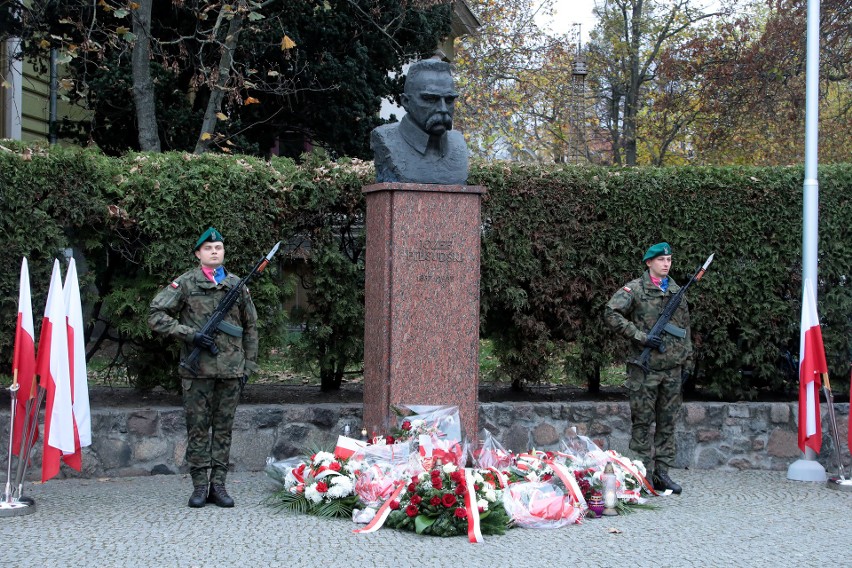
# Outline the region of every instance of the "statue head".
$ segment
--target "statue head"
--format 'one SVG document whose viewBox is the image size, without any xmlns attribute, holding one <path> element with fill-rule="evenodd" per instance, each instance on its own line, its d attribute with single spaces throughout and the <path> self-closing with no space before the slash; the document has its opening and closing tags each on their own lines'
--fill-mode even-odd
<svg viewBox="0 0 852 568">
<path fill-rule="evenodd" d="M 452 124 L 454 109 L 454 103 L 458 95 L 454 88 L 450 65 L 446 62 L 435 59 L 429 59 L 413 63 L 408 71 L 404 88 L 404 92 L 401 97 L 402 106 L 406 111 L 409 118 L 420 128 L 431 136 L 441 136 L 452 129 Z"/>
</svg>

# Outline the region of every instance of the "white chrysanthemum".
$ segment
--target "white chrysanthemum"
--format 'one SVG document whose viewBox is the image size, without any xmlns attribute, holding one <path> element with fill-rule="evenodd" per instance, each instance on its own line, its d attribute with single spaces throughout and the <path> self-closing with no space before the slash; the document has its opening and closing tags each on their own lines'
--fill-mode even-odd
<svg viewBox="0 0 852 568">
<path fill-rule="evenodd" d="M 430 474 L 429 474 L 424 471 L 425 472 L 421 472 L 418 476 L 418 481 L 423 482 L 430 478 Z"/>
<path fill-rule="evenodd" d="M 336 476 L 331 481 L 331 485 L 326 495 L 329 498 L 340 498 L 345 497 L 351 494 L 353 489 L 353 485 L 351 479 L 345 476 Z"/>
<path fill-rule="evenodd" d="M 478 484 L 482 484 L 484 481 L 484 479 L 481 474 L 477 471 L 478 472 L 474 472 L 474 477 L 473 475 L 474 482 Z"/>
<path fill-rule="evenodd" d="M 425 422 L 421 419 L 417 419 L 419 420 L 415 420 L 411 421 L 411 426 L 412 430 L 416 430 L 422 428 Z"/>
<path fill-rule="evenodd" d="M 285 488 L 289 489 L 297 484 L 298 482 L 292 472 L 292 470 L 289 470 L 285 477 Z"/>
<path fill-rule="evenodd" d="M 444 473 L 450 474 L 454 472 L 458 469 L 456 465 L 452 463 L 446 463 L 448 464 L 444 464 L 442 469 Z"/>
<path fill-rule="evenodd" d="M 344 465 L 343 469 L 348 472 L 353 473 L 357 471 L 362 471 L 366 470 L 368 466 L 367 466 L 366 462 L 357 460 L 350 460 Z"/>
<path fill-rule="evenodd" d="M 477 502 L 477 506 L 479 510 L 484 512 L 488 510 L 488 503 L 489 502 L 484 499 L 479 499 Z"/>
<path fill-rule="evenodd" d="M 485 491 L 484 495 L 486 500 L 491 502 L 495 502 L 497 499 L 497 494 L 494 490 L 490 489 L 489 489 Z"/>
<path fill-rule="evenodd" d="M 316 465 L 328 465 L 336 459 L 332 453 L 326 452 L 321 451 L 316 453 L 312 462 Z"/>
<path fill-rule="evenodd" d="M 305 498 L 314 503 L 320 503 L 323 497 L 321 493 L 318 492 L 316 488 L 316 484 L 313 484 L 305 488 Z"/>
</svg>

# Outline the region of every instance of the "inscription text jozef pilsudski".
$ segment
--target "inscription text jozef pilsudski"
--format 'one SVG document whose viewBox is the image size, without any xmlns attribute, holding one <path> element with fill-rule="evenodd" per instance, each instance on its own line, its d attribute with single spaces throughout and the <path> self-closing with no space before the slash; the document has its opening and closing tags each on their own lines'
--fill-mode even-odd
<svg viewBox="0 0 852 568">
<path fill-rule="evenodd" d="M 402 103 L 407 113 L 400 123 L 383 125 L 372 132 L 371 145 L 374 151 L 378 183 L 363 188 L 367 201 L 367 229 L 365 307 L 364 425 L 370 434 L 386 432 L 395 424 L 391 407 L 408 404 L 458 406 L 466 439 L 475 445 L 478 432 L 477 415 L 480 239 L 480 200 L 485 188 L 466 185 L 469 155 L 462 136 L 452 129 L 453 106 L 457 95 L 448 63 L 433 59 L 415 63 L 409 68 Z"/>
</svg>

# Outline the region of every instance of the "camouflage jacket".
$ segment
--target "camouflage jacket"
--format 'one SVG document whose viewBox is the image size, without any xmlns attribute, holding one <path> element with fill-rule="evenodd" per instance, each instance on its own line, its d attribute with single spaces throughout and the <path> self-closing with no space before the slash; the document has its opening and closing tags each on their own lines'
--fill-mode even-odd
<svg viewBox="0 0 852 568">
<path fill-rule="evenodd" d="M 669 287 L 665 293 L 651 282 L 649 272 L 645 271 L 642 277 L 632 281 L 617 291 L 607 303 L 605 309 L 605 321 L 612 329 L 631 340 L 628 360 L 635 360 L 643 351 L 647 333 L 654 326 L 666 304 L 681 288 L 669 277 Z M 657 349 L 652 350 L 649 365 L 652 370 L 664 370 L 683 365 L 691 369 L 692 347 L 688 308 L 685 296 L 680 305 L 669 322 L 684 333 L 682 338 L 665 331 L 662 335 L 665 352 L 661 354 Z"/>
<path fill-rule="evenodd" d="M 218 285 L 208 279 L 198 267 L 183 274 L 159 292 L 150 304 L 148 322 L 150 328 L 157 333 L 177 338 L 182 341 L 181 354 L 182 360 L 192 351 L 194 335 L 203 327 L 217 306 L 230 288 L 238 284 L 240 279 L 231 273 Z M 197 378 L 238 378 L 257 370 L 256 360 L 258 352 L 257 313 L 248 290 L 244 286 L 239 298 L 225 318 L 225 322 L 243 330 L 241 337 L 223 331 L 219 331 L 215 337 L 215 343 L 219 351 L 218 355 L 213 355 L 206 349 L 201 350 Z M 189 378 L 194 377 L 187 370 L 179 368 L 180 376 Z"/>
</svg>

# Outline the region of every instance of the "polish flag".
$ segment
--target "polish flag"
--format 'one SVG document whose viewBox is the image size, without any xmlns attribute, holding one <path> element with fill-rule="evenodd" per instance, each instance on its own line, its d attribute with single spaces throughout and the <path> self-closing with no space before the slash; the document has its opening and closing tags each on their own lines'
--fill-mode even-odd
<svg viewBox="0 0 852 568">
<path fill-rule="evenodd" d="M 366 447 L 368 443 L 362 441 L 341 435 L 339 435 L 334 452 L 334 456 L 339 459 L 348 459 L 358 451 Z"/>
<path fill-rule="evenodd" d="M 46 392 L 46 404 L 42 466 L 42 483 L 59 473 L 61 455 L 74 453 L 75 449 L 71 386 L 69 365 L 66 314 L 59 261 L 55 260 L 40 336 L 36 368 Z"/>
<path fill-rule="evenodd" d="M 71 467 L 78 471 L 82 470 L 82 457 L 81 448 L 91 446 L 91 418 L 88 392 L 83 319 L 75 258 L 71 257 L 64 287 L 64 300 L 66 311 L 67 332 L 72 406 L 74 422 L 74 453 L 69 455 L 63 455 L 63 461 Z"/>
<path fill-rule="evenodd" d="M 16 398 L 16 409 L 12 440 L 12 451 L 15 456 L 20 454 L 22 440 L 25 440 L 27 426 L 25 422 L 27 401 L 36 399 L 37 385 L 35 378 L 35 354 L 34 331 L 29 275 L 27 259 L 23 258 L 21 268 L 17 319 L 13 359 L 13 376 L 19 387 Z M 38 432 L 37 425 L 37 416 L 30 416 L 29 428 L 35 428 L 35 436 L 33 442 L 37 439 Z M 32 407 L 31 412 L 37 410 Z"/>
<path fill-rule="evenodd" d="M 817 313 L 815 297 L 810 280 L 805 280 L 801 318 L 800 357 L 799 421 L 798 430 L 798 444 L 801 451 L 808 447 L 819 453 L 822 439 L 819 397 L 821 385 L 821 375 L 828 372 L 820 325 Z"/>
</svg>

